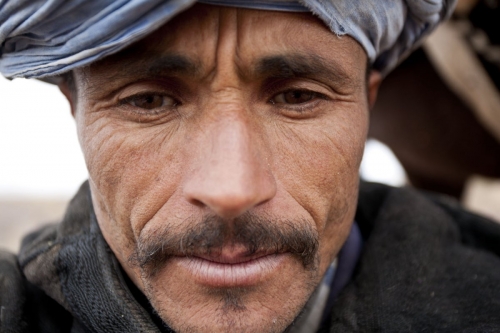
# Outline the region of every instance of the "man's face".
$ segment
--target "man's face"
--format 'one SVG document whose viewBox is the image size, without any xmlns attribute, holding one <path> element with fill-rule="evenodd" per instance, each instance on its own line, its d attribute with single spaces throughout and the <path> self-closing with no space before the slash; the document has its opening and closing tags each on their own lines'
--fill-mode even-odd
<svg viewBox="0 0 500 333">
<path fill-rule="evenodd" d="M 178 332 L 281 332 L 291 323 L 303 307 L 347 237 L 353 220 L 357 200 L 358 170 L 367 129 L 368 107 L 365 73 L 367 55 L 351 37 L 337 37 L 310 14 L 283 13 L 197 5 L 179 16 L 146 38 L 122 52 L 74 73 L 78 96 L 73 106 L 81 143 L 89 171 L 93 203 L 103 235 L 126 272 L 147 297 L 162 319 Z"/>
</svg>

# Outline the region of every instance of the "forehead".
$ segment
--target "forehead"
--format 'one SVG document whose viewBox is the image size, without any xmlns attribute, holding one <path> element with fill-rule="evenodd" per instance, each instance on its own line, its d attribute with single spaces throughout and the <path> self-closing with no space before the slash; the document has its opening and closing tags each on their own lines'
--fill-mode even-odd
<svg viewBox="0 0 500 333">
<path fill-rule="evenodd" d="M 318 19 L 309 13 L 295 13 L 255 10 L 197 4 L 188 10 L 180 14 L 152 34 L 122 51 L 90 66 L 86 71 L 99 77 L 101 73 L 108 77 L 109 73 L 115 71 L 119 76 L 143 74 L 145 68 L 153 71 L 159 66 L 167 62 L 170 70 L 182 69 L 192 75 L 206 76 L 223 60 L 233 62 L 237 70 L 244 75 L 255 72 L 259 66 L 262 70 L 263 60 L 292 55 L 295 60 L 300 59 L 317 65 L 321 63 L 326 68 L 340 77 L 350 78 L 365 77 L 367 55 L 362 47 L 351 37 L 335 35 Z"/>
</svg>

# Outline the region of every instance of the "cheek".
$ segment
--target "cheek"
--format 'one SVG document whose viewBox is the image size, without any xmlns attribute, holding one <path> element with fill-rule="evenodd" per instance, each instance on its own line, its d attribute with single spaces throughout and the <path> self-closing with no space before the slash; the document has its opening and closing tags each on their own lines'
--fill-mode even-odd
<svg viewBox="0 0 500 333">
<path fill-rule="evenodd" d="M 94 199 L 97 203 L 96 211 L 101 210 L 106 217 L 101 217 L 99 221 L 112 220 L 106 223 L 113 223 L 118 224 L 120 228 L 131 228 L 135 236 L 142 227 L 168 199 L 176 189 L 176 181 L 180 176 L 182 155 L 177 148 L 176 138 L 170 134 L 175 130 L 166 126 L 156 127 L 152 126 L 148 127 L 133 126 L 123 122 L 116 122 L 111 119 L 103 117 L 94 121 L 87 121 L 84 126 L 79 127 L 79 134 L 82 147 L 89 172 Z M 128 230 L 127 235 L 132 231 Z"/>
<path fill-rule="evenodd" d="M 339 112 L 334 116 L 324 118 L 318 122 L 292 124 L 279 124 L 274 127 L 271 135 L 275 140 L 272 154 L 275 173 L 287 191 L 300 205 L 306 209 L 315 221 L 319 231 L 324 227 L 327 221 L 335 222 L 343 217 L 350 206 L 355 206 L 358 183 L 358 171 L 366 138 L 367 118 L 362 110 L 352 110 L 348 112 Z"/>
<path fill-rule="evenodd" d="M 335 116 L 329 117 L 318 123 L 302 123 L 295 126 L 281 125 L 275 127 L 272 134 L 275 138 L 275 149 L 272 154 L 275 173 L 285 189 L 303 209 L 307 211 L 314 221 L 320 237 L 320 253 L 321 265 L 324 266 L 331 262 L 348 235 L 354 216 L 356 206 L 359 180 L 358 171 L 363 152 L 368 123 L 367 112 L 361 109 L 342 113 L 338 112 Z"/>
</svg>

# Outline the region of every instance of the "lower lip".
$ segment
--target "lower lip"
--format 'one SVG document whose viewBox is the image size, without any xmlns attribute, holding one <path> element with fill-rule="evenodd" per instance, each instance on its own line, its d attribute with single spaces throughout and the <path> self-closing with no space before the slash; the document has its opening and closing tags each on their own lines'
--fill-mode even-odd
<svg viewBox="0 0 500 333">
<path fill-rule="evenodd" d="M 273 254 L 261 257 L 240 263 L 230 264 L 222 263 L 211 261 L 197 257 L 178 257 L 174 259 L 178 264 L 184 268 L 193 276 L 195 281 L 203 285 L 214 287 L 241 287 L 254 285 L 261 281 L 278 269 L 282 264 L 287 254 Z"/>
</svg>

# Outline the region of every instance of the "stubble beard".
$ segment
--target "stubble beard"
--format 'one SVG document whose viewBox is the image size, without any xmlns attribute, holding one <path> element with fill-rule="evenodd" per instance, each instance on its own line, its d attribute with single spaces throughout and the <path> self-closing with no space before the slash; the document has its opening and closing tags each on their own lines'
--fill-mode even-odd
<svg viewBox="0 0 500 333">
<path fill-rule="evenodd" d="M 145 294 L 161 319 L 178 333 L 195 333 L 208 332 L 277 333 L 286 331 L 303 308 L 319 282 L 318 269 L 319 271 L 318 235 L 307 221 L 275 221 L 265 220 L 248 214 L 229 223 L 216 217 L 207 217 L 200 223 L 188 223 L 189 227 L 181 234 L 175 234 L 167 227 L 153 237 L 146 237 L 138 242 L 137 250 L 129 260 L 140 267 Z M 271 248 L 277 253 L 286 253 L 291 255 L 302 270 L 293 280 L 294 287 L 292 293 L 287 292 L 287 287 L 274 282 L 266 289 L 283 291 L 278 293 L 282 306 L 268 307 L 265 302 L 266 292 L 259 289 L 260 285 L 254 286 L 217 288 L 203 287 L 196 289 L 199 293 L 194 295 L 181 295 L 186 299 L 197 297 L 208 301 L 190 317 L 182 310 L 190 307 L 189 301 L 175 303 L 176 297 L 171 295 L 164 286 L 169 283 L 168 274 L 164 269 L 171 257 L 178 255 L 192 255 L 215 252 L 228 244 L 244 245 L 250 253 Z"/>
<path fill-rule="evenodd" d="M 294 297 L 284 297 L 287 306 L 279 309 L 266 309 L 266 315 L 262 315 L 261 311 L 256 311 L 255 306 L 249 306 L 251 295 L 255 292 L 254 288 L 222 288 L 206 290 L 212 301 L 211 308 L 207 312 L 191 318 L 181 318 L 173 310 L 175 304 L 163 301 L 165 295 L 155 287 L 160 281 L 144 280 L 145 294 L 149 300 L 156 314 L 163 320 L 166 328 L 172 329 L 177 333 L 279 333 L 288 332 L 289 328 L 293 326 L 295 321 L 302 313 L 307 302 L 317 287 L 320 280 L 316 264 L 314 269 L 307 270 L 308 278 L 302 279 L 303 283 L 298 286 L 301 291 L 300 295 L 294 295 Z M 260 305 L 265 308 L 264 304 Z"/>
</svg>

